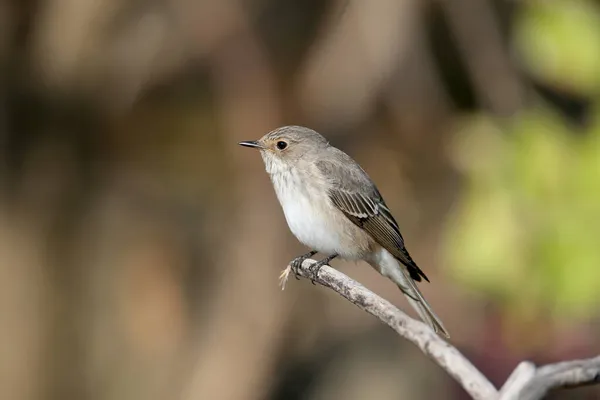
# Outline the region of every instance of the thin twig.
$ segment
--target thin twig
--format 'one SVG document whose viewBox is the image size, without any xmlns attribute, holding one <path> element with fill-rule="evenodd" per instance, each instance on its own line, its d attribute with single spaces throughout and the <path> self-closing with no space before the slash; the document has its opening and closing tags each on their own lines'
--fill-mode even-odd
<svg viewBox="0 0 600 400">
<path fill-rule="evenodd" d="M 499 400 L 518 399 L 519 394 L 531 379 L 535 376 L 536 368 L 534 364 L 527 361 L 522 361 L 515 369 L 502 387 L 499 394 Z"/>
<path fill-rule="evenodd" d="M 309 267 L 317 261 L 307 258 L 296 272 L 301 276 L 333 290 L 360 308 L 381 320 L 400 335 L 414 344 L 448 373 L 476 400 L 539 400 L 553 389 L 574 387 L 600 383 L 600 356 L 591 359 L 571 361 L 548 365 L 537 368 L 530 362 L 524 361 L 515 369 L 499 392 L 483 374 L 464 356 L 454 347 L 432 331 L 427 325 L 410 317 L 386 300 L 378 296 L 354 280 L 327 265 L 321 268 L 316 278 Z M 280 284 L 284 287 L 292 267 L 288 266 L 280 275 Z"/>
<path fill-rule="evenodd" d="M 600 383 L 600 356 L 594 358 L 570 361 L 547 365 L 536 369 L 533 366 L 533 373 L 530 373 L 529 379 L 516 390 L 508 389 L 502 389 L 501 393 L 506 392 L 498 400 L 534 400 L 543 398 L 548 392 L 554 389 L 569 388 Z M 510 387 L 510 382 L 506 381 L 505 387 Z"/>
<path fill-rule="evenodd" d="M 378 318 L 402 336 L 414 344 L 458 381 L 473 399 L 482 400 L 497 399 L 498 392 L 482 373 L 465 357 L 454 347 L 432 331 L 427 325 L 408 316 L 388 301 L 383 299 L 352 279 L 338 271 L 328 266 L 323 266 L 314 281 L 333 290 L 360 308 Z M 313 278 L 310 266 L 316 261 L 308 258 L 297 271 L 299 275 L 309 279 Z"/>
</svg>

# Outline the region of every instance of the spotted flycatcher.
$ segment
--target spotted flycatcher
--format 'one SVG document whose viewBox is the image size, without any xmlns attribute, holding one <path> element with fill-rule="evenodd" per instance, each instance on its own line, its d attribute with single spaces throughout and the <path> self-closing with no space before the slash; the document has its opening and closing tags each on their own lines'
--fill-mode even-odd
<svg viewBox="0 0 600 400">
<path fill-rule="evenodd" d="M 381 274 L 394 282 L 401 290 L 422 319 L 437 333 L 449 337 L 448 333 L 415 284 L 423 279 L 430 281 L 413 260 L 406 249 L 398 225 L 375 185 L 365 171 L 346 153 L 330 145 L 326 139 L 314 130 L 298 126 L 285 126 L 272 131 L 256 141 L 243 141 L 240 145 L 259 149 L 289 227 L 298 240 L 313 250 L 293 260 L 292 265 L 297 268 L 303 261 L 319 252 L 327 256 L 312 266 L 315 277 L 319 268 L 338 256 L 348 260 L 364 260 Z"/>
</svg>

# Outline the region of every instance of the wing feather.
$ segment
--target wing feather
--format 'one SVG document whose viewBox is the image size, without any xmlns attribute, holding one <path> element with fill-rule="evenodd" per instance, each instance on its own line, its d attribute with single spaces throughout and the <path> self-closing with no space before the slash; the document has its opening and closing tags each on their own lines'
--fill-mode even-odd
<svg viewBox="0 0 600 400">
<path fill-rule="evenodd" d="M 410 274 L 414 280 L 419 281 L 423 278 L 428 281 L 429 280 L 412 259 L 406 250 L 404 245 L 404 241 L 400 232 L 398 225 L 381 197 L 377 196 L 369 198 L 362 194 L 358 193 L 354 193 L 338 188 L 333 188 L 329 193 L 332 203 L 346 215 L 353 223 L 362 228 L 370 234 L 373 239 L 409 268 Z"/>
<path fill-rule="evenodd" d="M 429 280 L 412 259 L 405 247 L 398 225 L 384 201 L 381 195 L 364 170 L 350 157 L 340 150 L 330 147 L 329 151 L 335 153 L 332 157 L 318 160 L 314 163 L 323 177 L 328 180 L 330 186 L 329 197 L 334 205 L 343 212 L 346 217 L 356 225 L 362 228 L 380 245 L 406 266 L 412 279 L 419 281 L 423 278 Z"/>
</svg>

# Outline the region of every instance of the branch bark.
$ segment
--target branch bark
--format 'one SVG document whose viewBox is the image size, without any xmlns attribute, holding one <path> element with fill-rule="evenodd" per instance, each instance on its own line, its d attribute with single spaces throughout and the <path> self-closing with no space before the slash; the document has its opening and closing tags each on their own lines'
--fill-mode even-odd
<svg viewBox="0 0 600 400">
<path fill-rule="evenodd" d="M 323 266 L 315 278 L 310 268 L 316 261 L 307 258 L 296 272 L 298 276 L 304 277 L 331 289 L 363 310 L 376 317 L 406 339 L 414 344 L 456 380 L 473 399 L 480 400 L 496 399 L 501 400 L 533 400 L 540 399 L 552 389 L 574 387 L 600 383 L 600 356 L 584 360 L 578 360 L 547 365 L 536 369 L 533 363 L 524 361 L 516 368 L 500 391 L 463 355 L 454 347 L 432 331 L 427 325 L 410 317 L 386 300 L 378 296 L 356 281 L 327 265 Z M 284 285 L 291 268 L 289 265 L 282 274 L 282 284 Z"/>
<path fill-rule="evenodd" d="M 509 389 L 511 385 L 510 378 L 504 386 L 508 389 L 502 389 L 501 392 L 500 400 L 534 400 L 543 398 L 549 392 L 554 389 L 567 388 L 596 384 L 600 383 L 600 356 L 594 358 L 556 363 L 537 368 L 530 362 L 522 362 L 517 368 L 512 376 L 517 375 L 517 371 L 526 378 L 520 378 L 521 383 L 513 383 L 515 390 Z"/>
<path fill-rule="evenodd" d="M 480 371 L 465 357 L 458 350 L 436 334 L 425 324 L 410 317 L 386 300 L 378 296 L 364 286 L 338 271 L 326 265 L 321 268 L 317 278 L 313 281 L 333 290 L 360 308 L 379 319 L 403 337 L 410 341 L 431 358 L 448 373 L 476 400 L 486 400 L 498 398 L 498 393 L 496 389 Z M 297 271 L 299 275 L 309 279 L 313 277 L 310 267 L 316 260 L 307 259 Z"/>
</svg>

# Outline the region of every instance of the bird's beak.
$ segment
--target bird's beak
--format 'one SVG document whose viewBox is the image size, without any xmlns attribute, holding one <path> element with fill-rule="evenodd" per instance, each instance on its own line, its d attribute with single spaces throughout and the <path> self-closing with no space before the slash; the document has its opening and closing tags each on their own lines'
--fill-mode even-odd
<svg viewBox="0 0 600 400">
<path fill-rule="evenodd" d="M 256 141 L 243 141 L 239 143 L 239 145 L 247 147 L 262 149 L 264 148 L 261 144 Z"/>
</svg>

